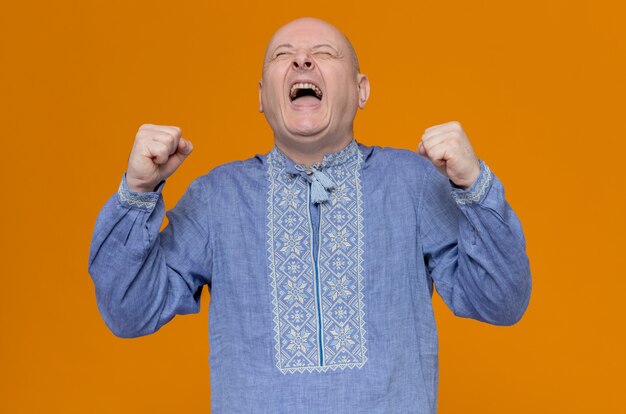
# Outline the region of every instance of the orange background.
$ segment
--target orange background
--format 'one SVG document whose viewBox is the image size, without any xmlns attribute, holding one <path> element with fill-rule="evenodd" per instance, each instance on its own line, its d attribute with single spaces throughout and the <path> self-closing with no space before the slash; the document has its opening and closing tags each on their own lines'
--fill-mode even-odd
<svg viewBox="0 0 626 414">
<path fill-rule="evenodd" d="M 0 296 L 0 411 L 8 413 L 210 412 L 210 383 L 207 314 L 210 297 L 205 286 L 200 315 L 178 316 L 154 335 L 130 340 L 117 338 L 107 329 L 96 308 L 94 288 L 86 269 L 91 235 L 99 209 L 117 189 L 138 127 L 143 123 L 177 125 L 194 144 L 194 152 L 166 185 L 164 195 L 167 208 L 172 208 L 192 180 L 217 165 L 270 150 L 272 133 L 258 109 L 257 87 L 264 48 L 274 30 L 292 18 L 311 14 L 334 23 L 351 38 L 373 90 L 366 110 L 358 112 L 355 135 L 361 143 L 415 149 L 425 127 L 453 120 L 460 121 L 475 149 L 504 183 L 507 198 L 523 223 L 533 275 L 532 300 L 522 321 L 511 327 L 498 327 L 454 317 L 437 295 L 434 299 L 440 336 L 439 413 L 613 413 L 624 409 L 621 395 L 625 388 L 624 300 L 625 158 L 625 11 L 618 1 L 423 1 L 391 2 L 281 1 L 260 5 L 256 2 L 66 1 L 16 2 L 4 6 L 0 16 L 2 188 L 0 247 L 2 270 Z"/>
</svg>

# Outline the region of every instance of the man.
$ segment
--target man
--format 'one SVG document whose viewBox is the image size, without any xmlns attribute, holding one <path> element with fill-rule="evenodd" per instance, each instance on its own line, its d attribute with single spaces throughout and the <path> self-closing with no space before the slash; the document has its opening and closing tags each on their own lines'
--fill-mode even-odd
<svg viewBox="0 0 626 414">
<path fill-rule="evenodd" d="M 454 314 L 497 325 L 513 325 L 523 316 L 530 297 L 531 279 L 522 226 L 504 197 L 503 184 L 475 154 L 460 124 L 455 121 L 427 128 L 416 151 L 359 144 L 353 136 L 353 122 L 357 108 L 364 108 L 369 96 L 369 83 L 346 36 L 322 20 L 306 18 L 290 22 L 275 33 L 267 48 L 259 89 L 260 107 L 274 133 L 275 145 L 268 153 L 222 165 L 193 181 L 176 206 L 167 213 L 169 225 L 159 233 L 165 210 L 161 192 L 165 182 L 193 149 L 178 127 L 143 124 L 138 132 L 118 192 L 108 200 L 97 219 L 88 266 L 96 288 L 97 304 L 107 326 L 119 337 L 130 338 L 154 333 L 177 314 L 198 313 L 202 286 L 207 284 L 211 293 L 209 322 L 212 405 L 214 413 L 435 413 L 437 408 L 438 346 L 432 303 L 433 285 Z"/>
</svg>

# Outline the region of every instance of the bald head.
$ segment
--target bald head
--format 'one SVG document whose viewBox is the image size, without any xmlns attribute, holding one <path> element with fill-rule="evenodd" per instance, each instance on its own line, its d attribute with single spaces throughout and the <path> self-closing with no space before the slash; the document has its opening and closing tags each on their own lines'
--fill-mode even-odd
<svg viewBox="0 0 626 414">
<path fill-rule="evenodd" d="M 336 38 L 338 47 L 340 48 L 340 53 L 345 55 L 349 58 L 356 73 L 360 73 L 360 67 L 356 53 L 350 41 L 341 31 L 331 24 L 323 20 L 310 17 L 303 17 L 291 21 L 278 29 L 272 37 L 266 49 L 263 65 L 263 73 L 265 70 L 266 66 L 272 55 L 273 50 L 278 46 L 282 44 L 289 44 L 290 33 L 307 31 L 309 33 L 319 33 L 321 37 L 323 34 L 332 35 Z"/>
<path fill-rule="evenodd" d="M 369 81 L 366 75 L 360 73 L 357 57 L 349 41 L 344 34 L 331 24 L 316 18 L 301 18 L 290 22 L 276 31 L 270 41 L 265 54 L 262 76 L 259 82 L 259 111 L 264 113 L 274 133 L 275 139 L 283 145 L 310 146 L 318 150 L 323 147 L 334 148 L 346 144 L 353 135 L 353 124 L 357 109 L 363 109 L 369 95 Z"/>
</svg>

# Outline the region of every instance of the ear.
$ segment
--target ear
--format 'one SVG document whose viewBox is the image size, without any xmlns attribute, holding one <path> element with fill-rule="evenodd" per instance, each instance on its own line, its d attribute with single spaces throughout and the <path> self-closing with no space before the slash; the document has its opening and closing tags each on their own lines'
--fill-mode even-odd
<svg viewBox="0 0 626 414">
<path fill-rule="evenodd" d="M 262 80 L 259 80 L 259 112 L 262 113 L 263 113 L 262 98 Z"/>
<path fill-rule="evenodd" d="M 364 109 L 366 103 L 369 97 L 370 91 L 370 86 L 369 81 L 366 75 L 362 74 L 358 74 L 357 77 L 358 86 L 359 108 Z"/>
</svg>

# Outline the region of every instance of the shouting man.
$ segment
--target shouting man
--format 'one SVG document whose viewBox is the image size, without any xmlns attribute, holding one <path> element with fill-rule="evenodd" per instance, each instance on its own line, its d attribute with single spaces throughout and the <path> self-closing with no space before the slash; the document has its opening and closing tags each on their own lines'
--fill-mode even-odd
<svg viewBox="0 0 626 414">
<path fill-rule="evenodd" d="M 510 325 L 518 322 L 529 305 L 531 278 L 521 223 L 504 197 L 503 185 L 483 161 L 476 156 L 460 124 L 454 121 L 426 128 L 415 151 L 360 144 L 353 136 L 353 122 L 358 108 L 364 108 L 369 96 L 369 79 L 360 72 L 357 56 L 348 39 L 337 28 L 319 19 L 301 18 L 287 24 L 276 32 L 267 47 L 259 89 L 260 107 L 274 133 L 274 147 L 265 154 L 221 165 L 193 181 L 175 207 L 167 212 L 168 226 L 159 232 L 166 211 L 161 193 L 166 180 L 193 150 L 179 127 L 145 124 L 140 127 L 118 190 L 104 205 L 96 222 L 89 259 L 89 272 L 95 285 L 98 308 L 108 328 L 118 337 L 131 338 L 154 333 L 178 314 L 198 313 L 203 284 L 210 290 L 209 329 L 213 413 L 435 413 L 437 409 L 438 341 L 432 303 L 433 286 L 455 315 L 497 325 Z"/>
</svg>

